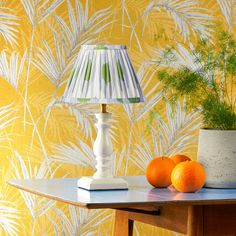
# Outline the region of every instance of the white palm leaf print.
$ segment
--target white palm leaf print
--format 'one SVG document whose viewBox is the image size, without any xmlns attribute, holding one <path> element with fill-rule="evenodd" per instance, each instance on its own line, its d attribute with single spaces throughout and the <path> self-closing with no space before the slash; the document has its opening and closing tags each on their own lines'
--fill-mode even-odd
<svg viewBox="0 0 236 236">
<path fill-rule="evenodd" d="M 87 139 L 88 137 L 92 138 L 92 136 L 94 128 L 94 124 L 95 120 L 94 113 L 97 112 L 97 106 L 94 104 L 81 104 L 83 103 L 75 105 L 71 104 L 67 104 L 69 109 L 70 114 L 74 116 L 76 120 L 77 125 L 81 128 L 82 133 L 86 135 L 85 136 Z"/>
<path fill-rule="evenodd" d="M 179 33 L 184 36 L 184 40 L 190 40 L 190 33 L 193 32 L 193 34 L 198 35 L 201 39 L 206 39 L 211 37 L 211 28 L 210 28 L 213 24 L 212 22 L 213 18 L 211 15 L 207 14 L 207 10 L 205 8 L 201 7 L 198 1 L 188 0 L 151 0 L 144 13 L 144 22 L 143 31 L 144 31 L 148 18 L 149 14 L 153 11 L 158 11 L 162 12 L 163 11 L 167 13 L 169 17 L 171 17 L 174 21 L 175 26 L 179 31 Z"/>
<path fill-rule="evenodd" d="M 90 139 L 93 140 L 93 131 L 95 130 L 95 126 L 96 120 L 95 114 L 100 112 L 97 105 L 97 104 L 90 103 L 92 104 L 81 103 L 75 104 L 64 103 L 68 108 L 71 115 L 75 117 L 77 125 L 80 129 L 85 137 Z M 116 114 L 111 113 L 113 114 L 109 122 L 110 122 L 111 126 L 109 131 L 111 139 L 115 142 L 117 142 L 117 136 L 115 123 L 117 123 L 117 118 Z"/>
<path fill-rule="evenodd" d="M 176 49 L 172 49 L 168 50 L 167 49 L 153 50 L 153 52 L 155 59 L 150 60 L 149 64 L 158 66 L 160 68 L 171 68 L 176 69 L 187 68 L 191 71 L 199 74 L 206 79 L 209 83 L 210 86 L 211 84 L 215 77 L 215 72 L 210 70 L 210 68 L 205 68 L 205 64 L 202 58 L 202 55 L 195 50 L 194 46 L 190 43 L 188 48 L 187 48 L 181 44 L 176 44 Z"/>
<path fill-rule="evenodd" d="M 235 23 L 236 25 L 236 0 L 217 0 L 217 2 L 226 21 L 230 30 Z"/>
<path fill-rule="evenodd" d="M 19 225 L 16 220 L 20 218 L 19 213 L 19 212 L 11 202 L 3 200 L 0 200 L 0 228 L 8 235 L 13 236 L 17 236 L 18 234 L 18 227 Z"/>
<path fill-rule="evenodd" d="M 39 0 L 21 0 L 21 2 L 28 17 L 32 25 L 34 25 L 34 26 L 41 23 L 42 22 L 57 8 L 62 4 L 64 0 L 56 0 L 52 1 L 48 0 L 43 1 Z"/>
<path fill-rule="evenodd" d="M 126 6 L 126 0 L 120 0 L 121 4 L 122 12 L 122 32 L 124 32 L 124 27 L 131 28 L 132 30 L 132 34 L 133 34 L 135 38 L 140 51 L 142 51 L 142 49 L 140 41 L 138 37 L 138 35 L 135 28 L 135 23 L 133 23 L 129 12 L 127 7 Z M 125 25 L 124 20 L 125 22 L 125 16 L 127 17 L 129 25 Z M 130 47 L 131 45 L 131 40 L 130 42 Z M 137 9 L 132 9 L 135 10 Z"/>
<path fill-rule="evenodd" d="M 9 83 L 13 87 L 16 89 L 17 89 L 19 80 L 22 73 L 22 72 L 26 58 L 27 52 L 26 50 L 21 59 L 19 57 L 19 53 L 13 52 L 11 54 L 9 58 L 8 57 L 5 51 L 3 50 L 0 54 L 0 75 L 4 77 Z"/>
<path fill-rule="evenodd" d="M 125 158 L 126 150 L 126 146 L 123 146 L 123 147 L 119 155 L 118 154 L 116 151 L 114 154 L 114 156 L 112 160 L 113 160 L 113 164 L 114 176 L 118 176 L 120 171 L 122 170 L 121 167 L 122 167 L 122 163 Z"/>
<path fill-rule="evenodd" d="M 58 208 L 53 208 L 53 210 L 60 219 L 60 221 L 62 225 L 62 235 L 78 235 L 83 236 L 92 235 L 96 234 L 96 227 L 103 223 L 104 222 L 108 219 L 112 217 L 110 211 L 104 210 L 89 210 L 76 207 L 72 206 L 69 206 L 69 216 L 65 215 L 63 211 Z"/>
<path fill-rule="evenodd" d="M 97 112 L 97 106 L 94 104 L 70 104 L 64 103 L 55 98 L 56 99 L 52 99 L 41 114 L 34 128 L 32 135 L 32 137 L 34 137 L 36 129 L 35 129 L 37 125 L 43 116 L 45 118 L 44 125 L 44 132 L 45 132 L 48 125 L 48 122 L 54 119 L 58 121 L 58 117 L 56 117 L 53 113 L 53 109 L 63 109 L 64 105 L 68 108 L 69 111 L 71 116 L 74 116 L 77 124 L 81 129 L 82 132 L 85 136 L 87 139 L 88 137 L 92 138 L 93 131 L 94 127 L 94 113 Z M 50 126 L 51 130 L 55 130 L 55 133 L 57 133 L 56 131 L 60 132 L 60 128 L 58 131 L 58 124 L 56 123 Z"/>
<path fill-rule="evenodd" d="M 12 103 L 8 105 L 0 107 L 0 143 L 2 143 L 10 140 L 10 135 L 8 131 L 7 135 L 5 132 L 3 132 L 5 128 L 6 128 L 12 125 L 13 121 L 17 119 L 18 118 L 15 114 L 16 110 Z"/>
<path fill-rule="evenodd" d="M 144 93 L 145 99 L 144 103 L 134 104 L 127 104 L 123 105 L 124 109 L 128 116 L 130 124 L 128 136 L 128 140 L 126 158 L 125 166 L 124 171 L 124 175 L 126 175 L 128 170 L 128 164 L 131 151 L 131 150 L 133 131 L 134 124 L 139 121 L 156 105 L 161 101 L 162 95 L 162 89 L 159 88 L 160 84 L 160 82 L 159 82 L 154 85 L 153 84 L 151 89 L 148 89 L 149 86 L 156 72 L 156 70 L 149 69 L 149 65 L 145 62 L 140 67 L 137 74 L 138 80 L 139 78 L 140 85 Z"/>
<path fill-rule="evenodd" d="M 54 153 L 56 153 L 49 157 L 51 159 L 50 160 L 58 162 L 65 163 L 82 166 L 93 169 L 95 170 L 95 166 L 96 164 L 95 160 L 95 156 L 91 147 L 87 144 L 78 138 L 78 144 L 75 144 L 71 142 L 68 142 L 68 144 L 60 144 L 54 145 Z"/>
<path fill-rule="evenodd" d="M 48 44 L 45 40 L 43 40 L 43 44 L 45 49 L 41 48 L 38 48 L 38 52 L 36 53 L 36 57 L 33 61 L 34 66 L 38 68 L 40 72 L 46 76 L 55 87 L 58 87 L 68 65 L 66 64 L 65 47 L 65 46 L 58 36 L 55 32 L 53 32 L 54 44 L 55 52 L 54 54 L 53 50 Z"/>
<path fill-rule="evenodd" d="M 83 44 L 92 42 L 94 37 L 109 25 L 112 21 L 106 22 L 111 15 L 109 9 L 103 9 L 94 13 L 90 18 L 88 14 L 88 2 L 86 0 L 85 9 L 80 1 L 76 0 L 75 5 L 75 10 L 73 10 L 70 0 L 67 0 L 69 23 L 59 16 L 55 15 L 55 19 L 60 32 L 57 33 L 55 29 L 51 27 L 54 39 L 54 48 L 51 48 L 48 43 L 44 41 L 44 48 L 40 48 L 36 55 L 37 58 L 33 61 L 34 65 L 54 84 L 56 89 L 63 84 L 62 80 L 65 76 L 73 64 L 77 48 Z M 73 115 L 75 115 L 76 119 L 85 131 L 86 135 L 91 134 L 92 132 L 90 117 L 85 110 L 86 106 L 82 105 L 77 109 L 71 109 Z M 47 118 L 49 117 L 54 99 L 53 99 L 48 106 L 44 113 L 47 113 Z M 58 34 L 63 38 L 58 38 Z"/>
<path fill-rule="evenodd" d="M 197 61 L 197 56 L 198 55 L 194 54 L 194 50 L 191 44 L 190 45 L 190 49 L 185 47 L 181 44 L 176 44 L 176 49 L 172 49 L 168 50 L 167 51 L 168 47 L 167 45 L 167 49 L 153 50 L 153 56 L 155 59 L 150 60 L 150 64 L 158 65 L 160 67 L 166 67 L 168 68 L 179 69 L 183 67 L 187 67 L 189 70 L 193 71 L 197 71 L 202 68 L 202 66 L 201 62 Z"/>
<path fill-rule="evenodd" d="M 28 92 L 28 88 L 30 73 L 30 69 L 32 61 L 33 55 L 33 45 L 35 36 L 35 32 L 36 26 L 42 22 L 54 11 L 62 4 L 64 0 L 53 0 L 55 1 L 46 0 L 42 2 L 41 0 L 21 0 L 21 2 L 26 13 L 32 26 L 31 33 L 29 50 L 28 61 L 26 76 L 25 92 L 24 99 L 25 102 L 24 107 L 24 128 L 26 125 L 26 116 L 27 108 Z"/>
<path fill-rule="evenodd" d="M 145 95 L 145 99 L 144 103 L 136 104 L 125 104 L 123 105 L 126 112 L 129 118 L 132 123 L 138 122 L 142 117 L 150 111 L 152 107 L 156 105 L 161 99 L 162 95 L 162 91 L 159 89 L 160 83 L 156 83 L 152 88 L 153 89 L 147 89 L 150 84 L 154 76 L 156 71 L 154 70 L 148 70 L 147 67 L 146 63 L 142 64 L 144 65 L 141 65 L 137 73 L 137 76 L 139 80 L 140 85 Z"/>
<path fill-rule="evenodd" d="M 96 170 L 96 162 L 94 153 L 92 147 L 92 145 L 88 145 L 84 142 L 78 138 L 78 144 L 75 144 L 71 142 L 68 142 L 68 144 L 60 144 L 54 145 L 54 153 L 53 155 L 49 157 L 51 161 L 81 166 L 95 170 Z M 122 163 L 124 159 L 125 155 L 125 150 L 126 150 L 125 146 L 124 146 L 120 154 L 116 152 L 113 153 L 111 159 L 113 170 L 114 176 L 118 176 L 118 174 L 121 169 Z"/>
<path fill-rule="evenodd" d="M 88 44 L 95 40 L 94 37 L 108 26 L 111 22 L 105 22 L 109 19 L 110 15 L 109 9 L 104 9 L 96 12 L 90 18 L 88 15 L 88 0 L 84 10 L 81 1 L 76 0 L 75 12 L 69 0 L 67 1 L 68 9 L 69 24 L 61 17 L 57 15 L 53 15 L 59 29 L 58 34 L 55 29 L 51 26 L 52 31 L 54 40 L 54 48 L 51 48 L 49 44 L 45 40 L 43 43 L 45 48 L 40 48 L 36 54 L 37 59 L 33 61 L 34 65 L 56 86 L 59 87 L 61 81 L 68 70 L 72 68 L 74 61 L 74 57 L 78 48 L 83 44 Z M 61 40 L 58 35 L 62 36 Z"/>
<path fill-rule="evenodd" d="M 66 23 L 63 18 L 57 15 L 54 16 L 57 23 L 60 29 L 60 33 L 63 37 L 64 41 L 66 42 L 67 52 L 67 56 L 70 57 L 73 53 L 75 49 L 83 44 L 87 44 L 93 42 L 96 35 L 104 30 L 107 26 L 111 24 L 112 20 L 109 20 L 111 14 L 108 8 L 103 9 L 95 12 L 90 18 L 88 12 L 89 8 L 88 3 L 90 1 L 86 0 L 85 8 L 83 8 L 83 4 L 78 0 L 75 1 L 75 9 L 74 11 L 70 0 L 67 0 L 68 10 L 69 24 Z"/>
<path fill-rule="evenodd" d="M 47 161 L 41 162 L 43 163 L 38 166 L 32 167 L 32 163 L 29 160 L 25 161 L 23 159 L 18 152 L 14 151 L 14 157 L 11 161 L 14 172 L 14 178 L 19 179 L 30 179 L 34 178 L 38 179 L 45 178 L 49 178 L 53 177 L 53 176 L 57 170 L 56 168 L 51 174 L 48 168 L 48 163 L 45 162 Z M 29 211 L 32 218 L 33 218 L 34 224 L 37 219 L 43 215 L 54 205 L 55 201 L 53 200 L 49 200 L 20 190 L 20 193 Z"/>
<path fill-rule="evenodd" d="M 10 8 L 0 7 L 0 33 L 6 42 L 8 42 L 12 45 L 17 42 L 16 41 L 17 36 L 16 35 L 18 31 L 15 27 L 19 24 L 17 22 L 19 19 Z"/>
<path fill-rule="evenodd" d="M 154 152 L 152 151 L 152 147 L 146 139 L 142 136 L 142 145 L 138 144 L 136 146 L 135 155 L 131 159 L 140 169 L 144 171 L 148 163 L 156 156 L 170 156 L 182 152 L 182 153 L 196 143 L 195 133 L 199 128 L 201 124 L 201 119 L 200 112 L 193 111 L 187 114 L 186 108 L 185 99 L 182 104 L 179 100 L 173 108 L 168 102 L 166 105 L 166 111 L 167 121 L 166 121 L 157 115 L 154 119 L 156 124 L 150 126 L 152 141 L 154 148 Z"/>
<path fill-rule="evenodd" d="M 8 127 L 9 126 L 11 126 L 13 121 L 17 118 L 14 114 L 16 111 L 14 106 L 12 105 L 14 104 L 10 104 L 5 106 L 0 107 L 0 130 L 1 130 Z"/>
</svg>

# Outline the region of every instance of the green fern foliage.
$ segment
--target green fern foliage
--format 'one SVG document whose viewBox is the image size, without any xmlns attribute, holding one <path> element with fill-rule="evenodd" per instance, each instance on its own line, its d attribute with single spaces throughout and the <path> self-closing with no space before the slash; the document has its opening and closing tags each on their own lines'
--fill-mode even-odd
<svg viewBox="0 0 236 236">
<path fill-rule="evenodd" d="M 158 77 L 164 84 L 164 90 L 169 94 L 172 101 L 176 99 L 177 97 L 186 96 L 192 108 L 201 110 L 203 116 L 204 126 L 207 128 L 228 130 L 232 129 L 236 129 L 236 93 L 235 89 L 236 85 L 236 44 L 232 37 L 226 33 L 222 32 L 218 37 L 217 41 L 214 45 L 206 41 L 200 41 L 194 50 L 193 47 L 188 55 L 190 56 L 194 63 L 183 65 L 173 67 L 168 66 L 158 71 Z M 163 61 L 169 59 L 176 63 L 176 49 L 168 49 L 162 54 L 166 56 Z M 170 61 L 167 62 L 171 65 Z"/>
<path fill-rule="evenodd" d="M 225 102 L 226 101 L 221 102 L 218 97 L 213 96 L 210 94 L 203 102 L 202 107 L 203 109 L 202 114 L 203 112 L 204 122 L 207 127 L 211 127 L 225 130 L 232 129 L 236 129 L 236 115 L 231 106 Z"/>
</svg>

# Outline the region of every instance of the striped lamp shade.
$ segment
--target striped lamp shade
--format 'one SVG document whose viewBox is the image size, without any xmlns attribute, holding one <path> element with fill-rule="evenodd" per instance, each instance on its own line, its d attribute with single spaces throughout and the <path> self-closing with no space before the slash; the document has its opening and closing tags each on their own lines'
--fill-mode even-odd
<svg viewBox="0 0 236 236">
<path fill-rule="evenodd" d="M 126 49 L 126 46 L 122 45 L 83 45 L 80 50 L 73 70 L 62 98 L 64 102 L 75 103 L 81 102 L 84 103 L 101 103 L 105 104 L 126 103 L 136 103 L 144 101 L 144 97 L 137 77 Z"/>
</svg>

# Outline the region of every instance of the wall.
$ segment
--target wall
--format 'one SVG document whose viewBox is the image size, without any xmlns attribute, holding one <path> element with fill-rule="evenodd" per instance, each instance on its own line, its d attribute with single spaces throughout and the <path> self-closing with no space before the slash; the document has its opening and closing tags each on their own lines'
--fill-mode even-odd
<svg viewBox="0 0 236 236">
<path fill-rule="evenodd" d="M 147 99 L 146 103 L 127 107 L 111 105 L 108 109 L 117 115 L 113 136 L 114 145 L 117 151 L 116 160 L 115 173 L 119 175 L 135 175 L 144 174 L 146 165 L 155 155 L 172 155 L 176 153 L 184 153 L 196 158 L 196 145 L 197 131 L 200 125 L 200 117 L 193 111 L 186 109 L 185 100 L 179 100 L 174 109 L 168 102 L 162 100 L 161 86 L 155 73 L 158 69 L 157 63 L 161 56 L 161 50 L 170 46 L 176 47 L 181 63 L 188 63 L 188 55 L 191 45 L 195 45 L 199 36 L 214 39 L 215 30 L 220 24 L 225 30 L 234 33 L 235 0 L 202 0 L 198 2 L 190 0 L 96 0 L 81 1 L 77 0 L 1 0 L 0 5 L 0 38 L 1 42 L 0 63 L 0 152 L 1 163 L 0 168 L 1 177 L 0 206 L 0 235 L 111 235 L 112 229 L 113 215 L 111 211 L 87 211 L 18 191 L 4 182 L 11 178 L 34 178 L 73 177 L 92 174 L 94 170 L 91 153 L 91 146 L 96 134 L 93 125 L 92 113 L 100 108 L 95 105 L 64 106 L 59 101 L 65 87 L 65 83 L 81 44 L 88 43 L 101 43 L 126 44 Z M 177 235 L 173 233 L 141 224 L 135 224 L 135 235 Z M 187 126 L 194 127 L 189 134 Z M 166 130 L 160 129 L 166 125 Z"/>
</svg>

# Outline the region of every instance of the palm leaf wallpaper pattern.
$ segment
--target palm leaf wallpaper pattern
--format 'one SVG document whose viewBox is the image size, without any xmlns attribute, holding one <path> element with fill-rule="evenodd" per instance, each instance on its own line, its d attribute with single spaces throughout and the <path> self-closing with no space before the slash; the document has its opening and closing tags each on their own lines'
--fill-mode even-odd
<svg viewBox="0 0 236 236">
<path fill-rule="evenodd" d="M 196 157 L 197 132 L 201 124 L 201 117 L 198 113 L 187 108 L 188 98 L 179 99 L 173 106 L 164 93 L 162 83 L 158 80 L 157 71 L 164 67 L 175 68 L 186 66 L 195 72 L 202 65 L 194 59 L 194 47 L 199 39 L 208 39 L 214 43 L 215 37 L 220 28 L 235 38 L 236 10 L 236 0 L 230 0 L 105 0 L 0 0 L 0 39 L 1 43 L 0 56 L 0 134 L 1 161 L 0 170 L 1 175 L 0 208 L 0 235 L 40 236 L 95 235 L 107 236 L 112 234 L 113 210 L 85 210 L 13 189 L 4 182 L 11 178 L 36 178 L 75 177 L 92 174 L 95 168 L 95 162 L 92 147 L 96 134 L 93 124 L 94 119 L 93 114 L 100 108 L 95 104 L 87 104 L 69 105 L 61 102 L 61 97 L 75 61 L 76 56 L 82 44 L 102 43 L 113 44 L 126 44 L 146 98 L 145 103 L 132 105 L 110 105 L 109 110 L 114 113 L 113 120 L 114 126 L 111 133 L 115 148 L 114 159 L 114 175 L 135 175 L 144 174 L 146 164 L 154 157 L 160 155 L 170 155 L 181 152 Z M 178 235 L 171 232 L 135 222 L 135 235 Z M 172 48 L 172 58 L 168 58 L 165 53 L 167 48 Z"/>
</svg>

